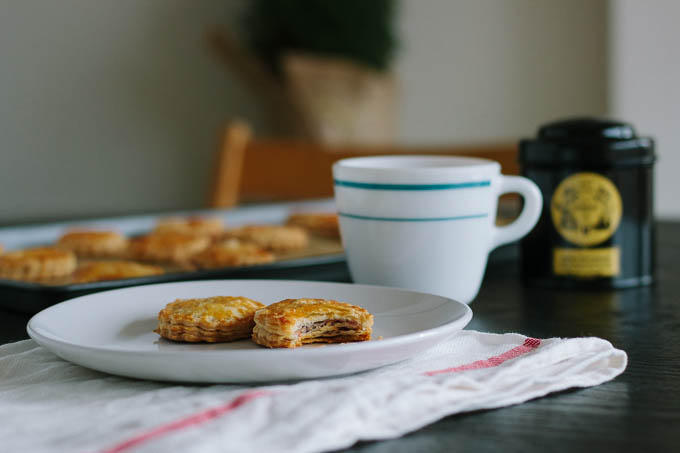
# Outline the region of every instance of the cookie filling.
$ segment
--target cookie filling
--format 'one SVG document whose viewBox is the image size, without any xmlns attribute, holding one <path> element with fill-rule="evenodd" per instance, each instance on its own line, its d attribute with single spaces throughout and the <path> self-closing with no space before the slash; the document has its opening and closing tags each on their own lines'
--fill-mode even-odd
<svg viewBox="0 0 680 453">
<path fill-rule="evenodd" d="M 362 327 L 359 322 L 352 320 L 328 319 L 311 323 L 307 323 L 300 327 L 297 332 L 298 337 L 303 337 L 310 338 L 323 336 L 324 337 L 347 335 L 349 333 L 354 333 Z"/>
</svg>

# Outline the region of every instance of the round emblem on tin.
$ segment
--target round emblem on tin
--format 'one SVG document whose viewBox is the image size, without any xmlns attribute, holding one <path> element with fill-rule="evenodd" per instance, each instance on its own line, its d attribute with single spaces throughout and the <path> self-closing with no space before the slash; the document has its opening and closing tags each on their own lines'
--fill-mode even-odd
<svg viewBox="0 0 680 453">
<path fill-rule="evenodd" d="M 582 246 L 592 246 L 605 241 L 613 235 L 620 223 L 622 212 L 622 203 L 620 195 L 615 185 L 607 178 L 599 174 L 590 172 L 584 172 L 571 175 L 562 181 L 554 192 L 551 202 L 551 213 L 553 224 L 561 236 L 571 243 Z"/>
</svg>

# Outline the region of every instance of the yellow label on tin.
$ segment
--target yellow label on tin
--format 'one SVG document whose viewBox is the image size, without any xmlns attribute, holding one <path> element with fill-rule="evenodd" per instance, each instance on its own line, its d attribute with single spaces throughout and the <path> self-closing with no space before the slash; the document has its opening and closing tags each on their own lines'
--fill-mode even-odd
<svg viewBox="0 0 680 453">
<path fill-rule="evenodd" d="M 599 174 L 590 172 L 583 172 L 573 174 L 562 181 L 555 190 L 551 202 L 551 213 L 553 224 L 560 235 L 569 242 L 581 246 L 591 246 L 602 243 L 611 237 L 618 227 L 622 214 L 622 204 L 621 197 L 615 185 L 607 178 Z"/>
<path fill-rule="evenodd" d="M 606 248 L 581 249 L 565 248 L 557 248 L 553 249 L 553 273 L 557 275 L 583 277 L 612 277 L 620 275 L 620 251 L 618 247 L 610 247 Z"/>
</svg>

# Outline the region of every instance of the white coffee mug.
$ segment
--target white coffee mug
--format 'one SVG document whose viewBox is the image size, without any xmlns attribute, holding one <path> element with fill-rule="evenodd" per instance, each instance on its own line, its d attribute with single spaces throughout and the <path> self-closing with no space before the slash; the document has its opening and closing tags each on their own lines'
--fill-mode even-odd
<svg viewBox="0 0 680 453">
<path fill-rule="evenodd" d="M 353 282 L 400 287 L 446 296 L 467 304 L 477 296 L 485 270 L 489 252 L 500 245 L 517 240 L 528 233 L 538 221 L 542 207 L 542 193 L 534 183 L 523 177 L 501 175 L 498 162 L 485 159 L 449 156 L 392 156 L 346 158 L 333 164 L 335 197 L 340 219 L 341 234 Z M 495 226 L 498 198 L 501 194 L 517 192 L 524 197 L 524 206 L 518 218 L 507 226 Z"/>
</svg>

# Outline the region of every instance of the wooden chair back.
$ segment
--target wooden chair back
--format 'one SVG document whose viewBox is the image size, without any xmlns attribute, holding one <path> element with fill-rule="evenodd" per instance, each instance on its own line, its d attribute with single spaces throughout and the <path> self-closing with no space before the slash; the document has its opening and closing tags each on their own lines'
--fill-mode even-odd
<svg viewBox="0 0 680 453">
<path fill-rule="evenodd" d="M 504 174 L 518 174 L 516 144 L 475 145 L 465 146 L 356 146 L 330 146 L 302 141 L 281 139 L 252 139 L 250 129 L 244 123 L 235 122 L 225 128 L 215 167 L 214 182 L 209 201 L 210 207 L 229 207 L 245 202 L 277 201 L 333 197 L 332 164 L 339 159 L 373 155 L 409 154 L 450 155 L 471 156 L 491 159 L 500 162 Z"/>
</svg>

